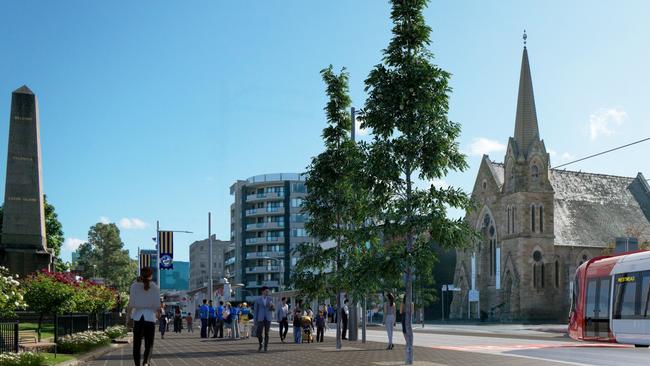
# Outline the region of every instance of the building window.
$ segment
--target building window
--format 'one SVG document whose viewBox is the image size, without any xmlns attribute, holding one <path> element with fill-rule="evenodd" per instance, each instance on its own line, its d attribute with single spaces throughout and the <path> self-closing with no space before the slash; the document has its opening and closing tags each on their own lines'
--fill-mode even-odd
<svg viewBox="0 0 650 366">
<path fill-rule="evenodd" d="M 535 232 L 535 205 L 532 205 L 531 208 L 531 231 L 534 232 Z"/>
<path fill-rule="evenodd" d="M 306 193 L 306 188 L 304 183 L 292 183 L 291 190 L 292 192 L 301 193 Z"/>
<path fill-rule="evenodd" d="M 533 288 L 537 288 L 537 263 L 534 263 L 533 266 Z"/>
<path fill-rule="evenodd" d="M 539 170 L 537 166 L 537 165 L 533 164 L 531 168 L 531 175 L 533 182 L 537 182 L 539 178 Z"/>
<path fill-rule="evenodd" d="M 516 211 L 516 207 L 512 207 L 512 219 L 511 221 L 512 229 L 511 231 L 514 235 L 515 231 L 515 223 Z"/>
<path fill-rule="evenodd" d="M 559 288 L 560 279 L 559 278 L 559 272 L 560 274 L 559 266 L 559 262 L 557 259 L 555 262 L 555 287 L 558 288 Z"/>
<path fill-rule="evenodd" d="M 545 264 L 543 263 L 541 263 L 541 274 L 540 278 L 541 282 L 541 288 L 544 288 L 545 269 Z"/>
<path fill-rule="evenodd" d="M 544 229 L 544 219 L 543 206 L 540 205 L 539 210 L 539 222 L 540 220 L 539 229 L 540 233 L 543 233 Z"/>
<path fill-rule="evenodd" d="M 487 187 L 487 183 L 485 179 L 484 181 L 483 179 L 482 186 L 483 191 L 485 191 Z"/>
<path fill-rule="evenodd" d="M 291 199 L 291 207 L 296 208 L 301 207 L 303 202 L 303 199 L 301 198 L 295 198 Z"/>
<path fill-rule="evenodd" d="M 511 209 L 509 206 L 507 209 L 507 230 L 508 234 L 511 234 Z"/>
</svg>

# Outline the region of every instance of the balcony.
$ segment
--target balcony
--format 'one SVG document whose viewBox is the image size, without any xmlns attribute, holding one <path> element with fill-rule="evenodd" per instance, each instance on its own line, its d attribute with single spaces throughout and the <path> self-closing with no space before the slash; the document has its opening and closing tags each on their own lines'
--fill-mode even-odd
<svg viewBox="0 0 650 366">
<path fill-rule="evenodd" d="M 271 229 L 275 229 L 284 228 L 284 221 L 279 221 L 275 222 L 269 222 L 257 223 L 247 224 L 246 226 L 246 230 L 249 231 L 262 230 Z"/>
<path fill-rule="evenodd" d="M 284 252 L 282 251 L 263 251 L 261 252 L 250 252 L 246 254 L 246 259 L 255 259 L 267 257 L 276 258 L 280 258 L 284 257 Z"/>
<path fill-rule="evenodd" d="M 269 192 L 267 193 L 259 193 L 248 195 L 246 197 L 246 202 L 252 202 L 264 200 L 279 199 L 283 199 L 284 197 L 284 192 Z"/>
<path fill-rule="evenodd" d="M 279 273 L 280 271 L 280 266 L 258 266 L 256 267 L 248 267 L 246 268 L 246 272 L 247 274 L 260 273 Z"/>
<path fill-rule="evenodd" d="M 248 217 L 260 216 L 269 215 L 279 215 L 284 214 L 284 207 L 262 207 L 264 208 L 259 208 L 249 209 L 245 211 L 245 216 Z"/>
<path fill-rule="evenodd" d="M 245 240 L 245 244 L 248 245 L 252 245 L 271 244 L 284 243 L 284 237 L 258 237 L 256 238 L 249 238 Z"/>
<path fill-rule="evenodd" d="M 273 287 L 279 287 L 279 281 L 249 281 L 246 286 L 246 288 L 261 288 L 262 286 Z"/>
<path fill-rule="evenodd" d="M 224 261 L 224 264 L 225 266 L 234 264 L 235 262 L 235 257 L 231 257 L 233 258 L 230 258 Z"/>
</svg>

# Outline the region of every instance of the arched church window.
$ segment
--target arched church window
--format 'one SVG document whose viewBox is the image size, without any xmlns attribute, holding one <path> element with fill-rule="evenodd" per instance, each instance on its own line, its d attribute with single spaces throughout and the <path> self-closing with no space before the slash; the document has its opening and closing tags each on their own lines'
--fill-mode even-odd
<svg viewBox="0 0 650 366">
<path fill-rule="evenodd" d="M 482 185 L 482 189 L 485 191 L 487 187 L 487 183 L 486 180 L 483 180 Z"/>
<path fill-rule="evenodd" d="M 539 231 L 543 233 L 544 223 L 543 206 L 540 205 L 539 210 L 539 222 L 540 220 Z"/>
<path fill-rule="evenodd" d="M 491 220 L 490 215 L 486 213 L 483 220 L 483 227 L 487 227 L 490 224 Z"/>
<path fill-rule="evenodd" d="M 507 231 L 509 235 L 511 232 L 511 209 L 509 206 L 507 209 Z"/>
<path fill-rule="evenodd" d="M 534 261 L 533 266 L 533 287 L 535 288 L 544 287 L 544 264 L 540 261 L 542 261 L 542 254 L 539 250 L 535 250 L 532 256 Z"/>
<path fill-rule="evenodd" d="M 535 232 L 535 212 L 536 210 L 535 205 L 531 205 L 531 231 L 534 232 Z"/>
<path fill-rule="evenodd" d="M 531 176 L 533 181 L 535 182 L 538 180 L 539 176 L 539 169 L 537 165 L 535 164 L 533 164 L 531 168 Z"/>
</svg>

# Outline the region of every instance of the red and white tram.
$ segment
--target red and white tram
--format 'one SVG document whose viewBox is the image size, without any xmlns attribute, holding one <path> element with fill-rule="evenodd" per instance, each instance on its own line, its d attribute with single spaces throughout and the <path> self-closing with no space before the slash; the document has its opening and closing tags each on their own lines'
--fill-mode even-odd
<svg viewBox="0 0 650 366">
<path fill-rule="evenodd" d="M 577 340 L 604 341 L 632 344 L 639 346 L 650 346 L 650 251 L 639 251 L 612 256 L 596 257 L 581 265 L 576 271 L 573 287 L 568 332 L 570 337 Z"/>
</svg>

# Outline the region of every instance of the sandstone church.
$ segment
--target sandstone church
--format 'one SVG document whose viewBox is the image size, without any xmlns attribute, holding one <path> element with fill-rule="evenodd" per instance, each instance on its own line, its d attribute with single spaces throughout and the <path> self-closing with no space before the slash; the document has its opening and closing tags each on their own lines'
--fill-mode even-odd
<svg viewBox="0 0 650 366">
<path fill-rule="evenodd" d="M 553 169 L 544 142 L 540 137 L 527 50 L 524 45 L 522 60 L 516 113 L 514 136 L 509 138 L 504 163 L 493 162 L 487 154 L 483 156 L 472 193 L 476 208 L 467 214 L 465 219 L 480 232 L 483 240 L 470 248 L 458 251 L 453 283 L 460 291 L 454 293 L 450 314 L 452 319 L 482 318 L 497 321 L 522 320 L 547 320 L 566 321 L 569 310 L 574 272 L 581 263 L 601 254 L 618 237 L 629 236 L 631 230 L 647 239 L 650 235 L 650 186 L 640 172 L 635 178 Z"/>
</svg>

